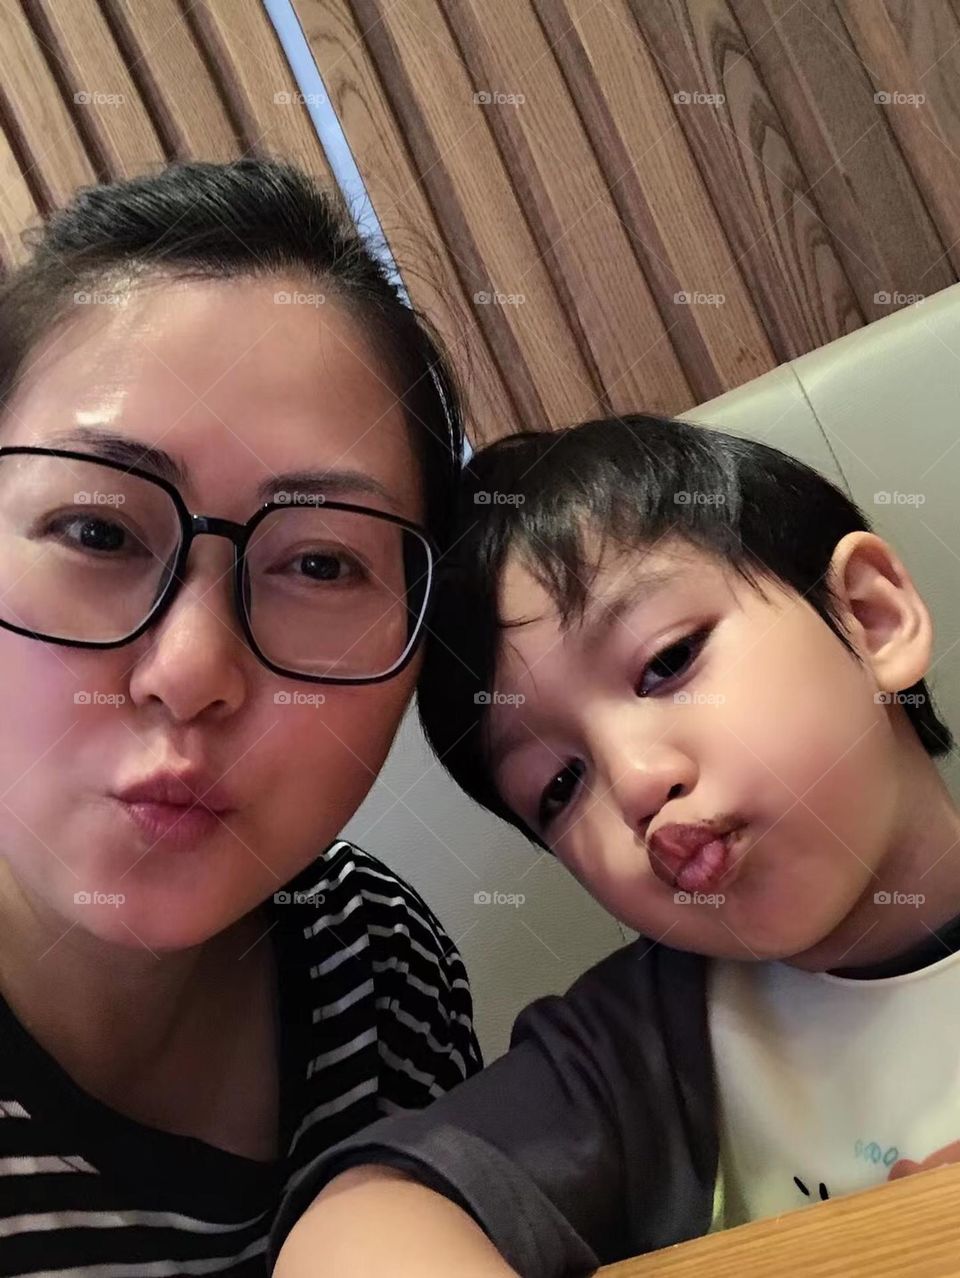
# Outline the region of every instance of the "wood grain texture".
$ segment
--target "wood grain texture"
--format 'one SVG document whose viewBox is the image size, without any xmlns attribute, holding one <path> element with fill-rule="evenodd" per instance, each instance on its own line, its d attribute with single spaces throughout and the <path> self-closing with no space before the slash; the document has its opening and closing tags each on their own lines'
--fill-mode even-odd
<svg viewBox="0 0 960 1278">
<path fill-rule="evenodd" d="M 453 248 L 445 240 L 411 159 L 397 120 L 389 105 L 363 37 L 346 0 L 301 0 L 297 11 L 306 38 L 323 77 L 325 89 L 345 130 L 372 204 L 394 258 L 402 264 L 402 278 L 412 301 L 440 330 L 464 390 L 470 436 L 475 439 L 515 432 L 521 426 L 508 386 L 491 353 L 474 304 L 464 290 Z"/>
<path fill-rule="evenodd" d="M 112 179 L 129 176 L 161 165 L 166 157 L 133 79 L 113 39 L 97 0 L 72 0 L 68 5 L 59 0 L 23 0 L 24 8 L 39 39 L 55 60 L 65 99 L 74 103 L 74 119 L 99 175 Z"/>
<path fill-rule="evenodd" d="M 237 157 L 242 149 L 222 100 L 189 27 L 176 0 L 101 0 L 102 8 L 153 120 L 169 158 L 225 162 Z"/>
<path fill-rule="evenodd" d="M 751 55 L 791 138 L 811 192 L 815 197 L 864 316 L 872 320 L 889 313 L 891 304 L 883 299 L 919 290 L 929 294 L 948 286 L 955 280 L 943 240 L 928 211 L 905 156 L 885 120 L 869 73 L 851 43 L 834 0 L 732 0 L 733 8 L 751 48 Z"/>
<path fill-rule="evenodd" d="M 21 172 L 40 208 L 47 209 L 67 200 L 75 187 L 95 181 L 95 171 L 39 42 L 19 5 L 7 2 L 0 5 L 0 113 L 9 148 L 17 155 Z"/>
<path fill-rule="evenodd" d="M 812 1205 L 779 1217 L 753 1223 L 651 1253 L 598 1271 L 605 1278 L 728 1278 L 783 1278 L 787 1274 L 810 1278 L 955 1278 L 960 1254 L 960 1166 L 948 1166 L 911 1175 L 864 1192 Z"/>
<path fill-rule="evenodd" d="M 702 402 L 957 280 L 960 257 L 960 0 L 677 0 L 335 0 L 346 45 L 331 42 L 325 0 L 293 0 L 311 36 L 320 72 L 334 84 L 343 127 L 380 211 L 396 201 L 389 184 L 420 187 L 414 209 L 436 250 L 442 282 L 458 299 L 499 292 L 524 296 L 523 306 L 489 307 L 479 315 L 486 386 L 502 384 L 525 426 L 556 426 L 588 411 L 677 410 Z M 510 429 L 507 419 L 483 402 L 475 414 L 474 435 L 489 439 Z M 925 93 L 924 109 L 908 113 L 878 95 L 887 83 L 892 91 Z M 338 64 L 347 60 L 353 89 L 345 91 Z M 407 254 L 389 231 L 402 271 Z"/>
<path fill-rule="evenodd" d="M 219 90 L 231 111 L 247 152 L 259 154 L 281 155 L 294 161 L 323 182 L 332 182 L 332 173 L 299 88 L 294 81 L 266 11 L 256 0 L 195 0 L 184 5 L 184 18 L 196 35 L 217 78 Z"/>
<path fill-rule="evenodd" d="M 609 189 L 547 36 L 532 6 L 512 0 L 443 0 L 443 8 L 475 87 L 492 98 L 484 112 L 536 243 L 537 260 L 527 265 L 509 291 L 524 293 L 528 278 L 541 261 L 550 274 L 566 318 L 597 379 L 609 410 L 625 412 L 644 402 L 651 410 L 671 413 L 690 401 L 691 391 Z M 676 322 L 678 308 L 671 308 L 669 324 Z M 497 93 L 509 99 L 499 105 Z"/>
<path fill-rule="evenodd" d="M 459 262 L 465 293 L 475 299 L 476 318 L 509 382 L 524 423 L 531 427 L 561 424 L 603 410 L 603 394 L 588 354 L 580 344 L 527 222 L 527 212 L 500 155 L 483 102 L 474 99 L 484 89 L 474 85 L 437 0 L 352 0 L 354 12 L 433 208 Z"/>
<path fill-rule="evenodd" d="M 676 118 L 674 107 L 666 96 L 656 63 L 640 35 L 624 0 L 608 0 L 598 6 L 537 0 L 536 8 L 590 136 L 612 198 L 644 272 L 696 402 L 703 402 L 770 369 L 776 362 L 759 315 Z M 719 305 L 678 303 L 676 295 L 697 296 L 723 295 Z"/>
</svg>

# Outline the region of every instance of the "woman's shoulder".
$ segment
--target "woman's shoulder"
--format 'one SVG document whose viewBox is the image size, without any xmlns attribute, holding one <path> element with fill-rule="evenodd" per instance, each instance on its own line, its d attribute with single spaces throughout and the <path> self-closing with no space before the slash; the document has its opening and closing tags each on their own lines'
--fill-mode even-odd
<svg viewBox="0 0 960 1278">
<path fill-rule="evenodd" d="M 417 890 L 381 860 L 349 840 L 338 840 L 273 896 L 275 903 L 305 907 L 313 920 L 309 923 L 302 912 L 300 916 L 315 935 L 321 930 L 336 928 L 342 940 L 362 934 L 373 952 L 383 962 L 392 957 L 392 965 L 426 967 L 448 992 L 456 988 L 467 988 L 466 974 L 459 952 L 435 914 Z"/>
</svg>

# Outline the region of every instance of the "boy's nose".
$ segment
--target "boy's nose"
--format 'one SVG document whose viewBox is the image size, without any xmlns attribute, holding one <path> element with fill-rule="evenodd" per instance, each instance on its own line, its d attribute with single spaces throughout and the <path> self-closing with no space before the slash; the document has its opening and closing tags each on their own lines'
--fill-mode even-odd
<svg viewBox="0 0 960 1278">
<path fill-rule="evenodd" d="M 691 759 L 672 747 L 651 746 L 639 752 L 620 752 L 619 757 L 610 761 L 609 791 L 624 821 L 637 836 L 644 840 L 650 824 L 666 803 L 691 791 L 696 781 L 696 767 Z"/>
</svg>

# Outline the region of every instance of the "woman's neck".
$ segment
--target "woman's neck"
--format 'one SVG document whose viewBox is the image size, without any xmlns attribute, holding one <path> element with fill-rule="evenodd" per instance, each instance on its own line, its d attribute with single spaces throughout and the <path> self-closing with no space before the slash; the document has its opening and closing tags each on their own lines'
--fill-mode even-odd
<svg viewBox="0 0 960 1278">
<path fill-rule="evenodd" d="M 78 1083 L 105 1101 L 158 1071 L 164 1061 L 183 1051 L 183 1044 L 203 1026 L 215 994 L 222 997 L 229 976 L 236 987 L 237 960 L 251 941 L 248 919 L 202 945 L 173 953 L 154 954 L 131 935 L 129 947 L 106 943 L 75 923 L 71 925 L 23 889 L 0 857 L 0 918 L 3 922 L 0 946 L 0 992 L 26 1029 Z"/>
</svg>

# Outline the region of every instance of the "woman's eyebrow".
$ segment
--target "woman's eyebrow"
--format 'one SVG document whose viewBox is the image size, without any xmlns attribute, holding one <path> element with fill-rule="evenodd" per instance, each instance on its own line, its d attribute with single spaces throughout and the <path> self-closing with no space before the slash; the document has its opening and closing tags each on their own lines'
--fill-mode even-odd
<svg viewBox="0 0 960 1278">
<path fill-rule="evenodd" d="M 48 438 L 47 442 L 55 446 L 80 449 L 92 452 L 105 460 L 115 462 L 123 466 L 136 467 L 147 470 L 172 483 L 179 485 L 186 481 L 186 471 L 168 452 L 123 435 L 91 427 L 78 426 Z"/>
<path fill-rule="evenodd" d="M 165 451 L 120 434 L 90 427 L 78 426 L 49 438 L 48 442 L 55 446 L 83 449 L 123 466 L 146 470 L 178 486 L 187 483 L 187 472 L 181 463 Z M 392 507 L 396 507 L 396 501 L 383 484 L 368 474 L 357 470 L 301 471 L 268 477 L 259 484 L 255 495 L 258 502 L 265 503 L 274 499 L 278 492 L 333 497 L 357 494 L 377 497 Z"/>
<path fill-rule="evenodd" d="M 333 470 L 329 471 L 299 471 L 272 477 L 262 482 L 257 489 L 257 500 L 264 502 L 274 500 L 279 492 L 332 497 L 357 494 L 377 497 L 392 506 L 396 506 L 395 500 L 383 484 L 364 472 L 352 470 Z"/>
</svg>

